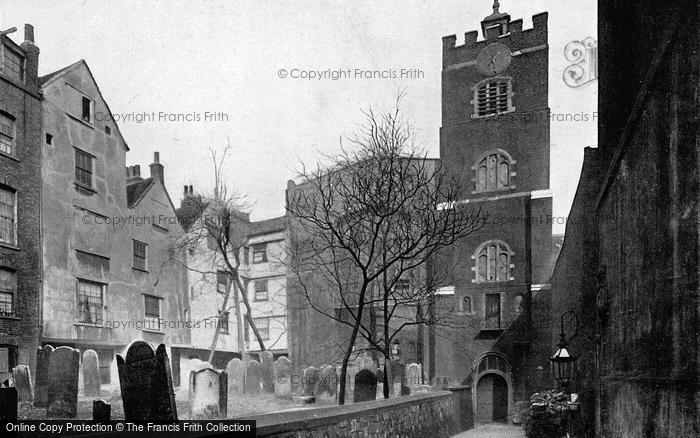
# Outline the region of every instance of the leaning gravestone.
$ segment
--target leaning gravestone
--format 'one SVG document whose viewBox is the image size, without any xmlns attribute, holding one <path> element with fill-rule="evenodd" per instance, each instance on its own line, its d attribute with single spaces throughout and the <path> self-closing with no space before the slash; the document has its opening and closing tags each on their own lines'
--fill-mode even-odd
<svg viewBox="0 0 700 438">
<path fill-rule="evenodd" d="M 261 371 L 262 383 L 263 389 L 265 393 L 274 393 L 274 374 L 273 355 L 270 351 L 265 351 L 260 353 L 261 365 Z"/>
<path fill-rule="evenodd" d="M 125 420 L 129 422 L 159 422 L 163 423 L 176 422 L 178 419 L 169 360 L 164 343 L 160 344 L 155 353 L 148 343 L 141 341 L 136 341 L 129 347 L 125 359 L 117 354 L 117 362 Z"/>
<path fill-rule="evenodd" d="M 205 420 L 219 418 L 226 418 L 227 406 L 227 376 L 225 371 L 214 370 L 212 366 L 191 372 L 189 380 L 189 419 L 194 420 Z"/>
<path fill-rule="evenodd" d="M 330 399 L 335 397 L 337 382 L 337 378 L 335 368 L 329 365 L 325 365 L 320 368 L 317 381 L 314 390 L 314 396 Z"/>
<path fill-rule="evenodd" d="M 375 400 L 377 391 L 377 379 L 374 373 L 367 369 L 362 369 L 355 375 L 354 396 L 354 403 Z"/>
<path fill-rule="evenodd" d="M 64 417 L 75 418 L 77 411 L 79 366 L 80 358 L 80 351 L 66 346 L 62 346 L 55 349 L 50 356 L 50 360 L 48 376 L 47 403 L 47 417 L 51 418 Z"/>
<path fill-rule="evenodd" d="M 235 358 L 227 363 L 226 369 L 228 380 L 228 399 L 231 400 L 235 398 L 234 396 L 244 394 L 245 390 L 245 367 L 242 361 L 237 358 Z"/>
<path fill-rule="evenodd" d="M 28 366 L 24 365 L 18 365 L 11 369 L 14 382 L 14 386 L 17 390 L 19 403 L 23 405 L 26 403 L 33 404 L 34 394 L 32 383 L 31 374 Z"/>
<path fill-rule="evenodd" d="M 18 394 L 15 387 L 4 387 L 0 389 L 0 423 L 11 422 L 16 422 L 18 418 L 18 412 L 17 408 L 18 404 Z"/>
<path fill-rule="evenodd" d="M 98 355 L 94 350 L 88 349 L 83 354 L 83 361 L 82 366 L 83 370 L 82 374 L 83 378 L 83 389 L 85 397 L 98 397 L 100 394 L 100 386 L 99 363 Z"/>
<path fill-rule="evenodd" d="M 292 362 L 285 356 L 279 358 L 273 363 L 274 379 L 274 394 L 276 398 L 283 399 L 292 399 L 292 387 L 291 380 Z"/>
<path fill-rule="evenodd" d="M 318 369 L 312 366 L 303 369 L 303 389 L 302 396 L 307 397 L 311 397 L 314 395 L 314 391 L 318 378 Z"/>
<path fill-rule="evenodd" d="M 35 386 L 34 403 L 34 407 L 47 407 L 47 402 L 48 377 L 49 369 L 49 363 L 51 355 L 55 349 L 50 345 L 46 345 L 37 349 L 36 358 Z"/>
<path fill-rule="evenodd" d="M 248 362 L 245 372 L 245 393 L 253 395 L 260 393 L 261 377 L 262 372 L 261 370 L 261 366 L 259 362 L 255 360 L 252 360 Z"/>
<path fill-rule="evenodd" d="M 93 421 L 100 422 L 109 422 L 111 419 L 111 405 L 104 402 L 100 400 L 93 400 Z"/>
</svg>

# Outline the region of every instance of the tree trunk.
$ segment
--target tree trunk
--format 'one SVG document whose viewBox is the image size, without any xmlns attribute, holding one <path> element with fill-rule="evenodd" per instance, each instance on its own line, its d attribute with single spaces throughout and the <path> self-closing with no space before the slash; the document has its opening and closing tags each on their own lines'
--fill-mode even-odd
<svg viewBox="0 0 700 438">
<path fill-rule="evenodd" d="M 238 282 L 234 282 L 234 301 L 236 318 L 237 340 L 238 345 L 240 351 L 241 359 L 246 365 L 248 361 L 246 347 L 244 339 L 243 327 L 244 327 L 240 308 L 240 304 L 238 296 Z"/>
<path fill-rule="evenodd" d="M 226 292 L 224 296 L 224 300 L 221 308 L 218 313 L 218 317 L 214 335 L 208 358 L 208 362 L 213 365 L 213 360 L 215 353 L 219 335 L 221 330 L 220 323 L 222 317 L 225 313 L 231 289 L 231 281 L 227 282 Z"/>
</svg>

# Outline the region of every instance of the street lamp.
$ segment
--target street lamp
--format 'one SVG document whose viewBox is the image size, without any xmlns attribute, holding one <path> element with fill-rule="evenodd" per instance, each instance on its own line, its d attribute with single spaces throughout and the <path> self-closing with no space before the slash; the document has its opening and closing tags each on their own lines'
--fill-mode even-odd
<svg viewBox="0 0 700 438">
<path fill-rule="evenodd" d="M 576 324 L 578 327 L 578 319 L 576 313 L 572 311 L 568 311 L 561 315 L 561 322 L 560 341 L 558 344 L 558 349 L 550 359 L 554 379 L 560 384 L 562 388 L 566 388 L 573 379 L 576 371 L 576 358 L 567 348 L 567 339 L 564 330 L 564 317 L 568 314 L 572 314 L 576 319 Z"/>
</svg>

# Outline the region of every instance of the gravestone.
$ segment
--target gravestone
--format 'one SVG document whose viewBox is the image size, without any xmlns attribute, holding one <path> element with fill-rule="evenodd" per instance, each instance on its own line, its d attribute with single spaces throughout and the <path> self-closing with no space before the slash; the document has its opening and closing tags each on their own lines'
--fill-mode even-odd
<svg viewBox="0 0 700 438">
<path fill-rule="evenodd" d="M 314 391 L 318 378 L 318 374 L 319 370 L 312 366 L 303 369 L 303 379 L 302 377 L 303 389 L 302 396 L 306 397 L 310 397 L 314 396 Z"/>
<path fill-rule="evenodd" d="M 83 353 L 82 373 L 83 379 L 83 392 L 86 397 L 98 397 L 100 394 L 100 380 L 99 361 L 97 353 L 93 350 L 89 349 Z"/>
<path fill-rule="evenodd" d="M 280 357 L 273 363 L 274 385 L 274 394 L 276 398 L 283 399 L 292 399 L 292 385 L 291 380 L 292 362 L 286 357 Z"/>
<path fill-rule="evenodd" d="M 377 373 L 377 365 L 371 355 L 367 352 L 362 352 L 356 359 L 356 363 L 358 366 L 358 370 L 367 369 L 371 371 L 376 375 Z"/>
<path fill-rule="evenodd" d="M 265 351 L 260 353 L 261 365 L 261 371 L 262 383 L 264 392 L 269 393 L 274 393 L 274 374 L 273 355 L 270 351 Z"/>
<path fill-rule="evenodd" d="M 245 367 L 242 361 L 238 358 L 234 358 L 228 362 L 226 369 L 228 380 L 228 399 L 231 400 L 235 398 L 234 396 L 245 394 Z"/>
<path fill-rule="evenodd" d="M 346 399 L 349 400 L 354 392 L 354 387 L 355 377 L 359 370 L 358 366 L 355 364 L 348 364 L 346 371 L 346 383 L 345 387 L 346 391 Z M 342 366 L 338 366 L 338 376 L 341 376 Z"/>
<path fill-rule="evenodd" d="M 214 370 L 212 366 L 191 372 L 189 380 L 189 419 L 194 420 L 205 420 L 219 418 L 226 418 L 227 406 L 227 392 L 228 388 L 226 371 Z"/>
<path fill-rule="evenodd" d="M 416 388 L 422 385 L 422 368 L 420 364 L 415 363 L 411 363 L 406 366 L 406 385 L 410 388 Z"/>
<path fill-rule="evenodd" d="M 406 378 L 405 371 L 405 367 L 400 361 L 396 360 L 392 360 L 389 367 L 391 378 L 393 393 L 395 397 L 402 395 L 402 387 L 405 386 Z"/>
<path fill-rule="evenodd" d="M 34 407 L 46 407 L 47 405 L 49 362 L 54 349 L 51 345 L 46 345 L 37 349 L 36 358 L 35 386 Z"/>
<path fill-rule="evenodd" d="M 354 399 L 353 397 L 354 403 L 375 400 L 377 392 L 377 378 L 373 372 L 367 369 L 362 369 L 355 375 L 354 390 Z"/>
<path fill-rule="evenodd" d="M 111 405 L 104 402 L 100 400 L 93 400 L 93 421 L 100 422 L 109 422 L 111 419 Z"/>
<path fill-rule="evenodd" d="M 259 394 L 260 390 L 261 380 L 262 375 L 261 366 L 259 362 L 255 360 L 252 360 L 248 362 L 245 372 L 245 393 L 247 394 L 254 395 Z"/>
<path fill-rule="evenodd" d="M 30 371 L 28 366 L 24 365 L 18 365 L 11 369 L 14 382 L 14 386 L 17 390 L 19 403 L 23 405 L 26 403 L 33 405 L 34 393 Z"/>
<path fill-rule="evenodd" d="M 335 370 L 335 367 L 328 365 L 324 365 L 319 370 L 317 382 L 314 389 L 314 396 L 319 397 L 323 397 L 329 399 L 335 397 L 337 384 L 337 378 Z"/>
<path fill-rule="evenodd" d="M 47 400 L 47 417 L 51 418 L 64 417 L 75 418 L 77 411 L 79 366 L 80 358 L 80 351 L 66 346 L 62 346 L 55 349 L 50 356 L 48 377 Z"/>
<path fill-rule="evenodd" d="M 142 341 L 136 341 L 129 347 L 125 359 L 117 354 L 117 362 L 125 420 L 129 422 L 156 422 L 167 423 L 174 422 L 178 419 L 169 360 L 164 343 L 160 344 L 155 353 L 150 345 Z"/>
<path fill-rule="evenodd" d="M 18 412 L 17 408 L 18 404 L 18 394 L 15 387 L 4 387 L 0 389 L 0 423 L 9 422 L 16 422 L 18 418 Z"/>
</svg>

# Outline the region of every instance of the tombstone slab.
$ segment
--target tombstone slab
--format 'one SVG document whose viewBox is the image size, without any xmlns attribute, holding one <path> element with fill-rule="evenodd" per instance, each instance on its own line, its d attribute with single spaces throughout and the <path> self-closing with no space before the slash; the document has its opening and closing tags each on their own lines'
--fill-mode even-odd
<svg viewBox="0 0 700 438">
<path fill-rule="evenodd" d="M 259 394 L 260 390 L 262 374 L 261 366 L 259 362 L 255 360 L 252 360 L 248 362 L 245 372 L 245 393 L 253 395 Z"/>
<path fill-rule="evenodd" d="M 353 399 L 355 403 L 375 400 L 377 392 L 377 378 L 375 374 L 368 369 L 362 369 L 355 375 L 354 395 Z"/>
<path fill-rule="evenodd" d="M 14 385 L 17 391 L 20 404 L 24 404 L 26 403 L 33 404 L 34 396 L 34 390 L 30 371 L 28 366 L 24 365 L 18 365 L 11 369 L 14 381 Z"/>
<path fill-rule="evenodd" d="M 100 400 L 93 400 L 93 421 L 100 422 L 109 422 L 111 419 L 111 405 L 104 402 Z"/>
<path fill-rule="evenodd" d="M 17 408 L 18 404 L 18 394 L 15 387 L 4 387 L 0 389 L 0 423 L 9 422 L 16 422 L 18 418 L 18 412 Z"/>
<path fill-rule="evenodd" d="M 314 396 L 329 399 L 334 398 L 336 394 L 337 382 L 338 380 L 336 374 L 335 367 L 329 365 L 325 365 L 320 368 L 317 381 L 314 390 Z"/>
<path fill-rule="evenodd" d="M 265 393 L 274 393 L 274 366 L 273 355 L 270 351 L 265 351 L 260 353 L 262 386 Z"/>
<path fill-rule="evenodd" d="M 215 370 L 212 366 L 198 370 L 191 371 L 189 381 L 189 419 L 194 420 L 204 420 L 220 418 L 226 418 L 227 406 L 227 390 L 228 392 L 227 376 L 225 371 Z"/>
<path fill-rule="evenodd" d="M 100 380 L 99 361 L 97 353 L 94 350 L 88 349 L 83 354 L 82 366 L 83 370 L 82 374 L 83 378 L 83 392 L 86 397 L 98 397 L 100 394 Z"/>
<path fill-rule="evenodd" d="M 178 419 L 169 360 L 164 343 L 160 344 L 155 353 L 150 345 L 142 341 L 136 341 L 129 347 L 125 359 L 117 354 L 117 366 L 119 374 L 122 399 L 124 410 L 125 420 L 132 422 L 156 422 L 169 423 L 174 422 Z"/>
<path fill-rule="evenodd" d="M 309 397 L 314 396 L 314 391 L 318 378 L 318 372 L 319 370 L 315 367 L 311 366 L 304 369 L 303 372 L 302 382 L 304 386 L 303 387 L 302 396 Z"/>
<path fill-rule="evenodd" d="M 62 417 L 75 418 L 77 411 L 79 369 L 80 355 L 80 351 L 66 346 L 62 346 L 57 348 L 51 353 L 48 376 L 47 403 L 47 418 L 58 418 Z"/>
<path fill-rule="evenodd" d="M 49 363 L 51 355 L 55 349 L 50 345 L 46 345 L 37 349 L 36 358 L 35 386 L 34 407 L 46 407 L 47 405 Z"/>
<path fill-rule="evenodd" d="M 245 393 L 245 367 L 241 359 L 235 358 L 228 362 L 226 369 L 228 380 L 228 390 L 229 400 L 231 400 L 233 395 L 240 395 Z"/>
<path fill-rule="evenodd" d="M 276 398 L 283 399 L 292 399 L 292 381 L 291 383 L 292 362 L 286 357 L 280 357 L 273 363 L 274 385 L 274 394 Z"/>
<path fill-rule="evenodd" d="M 405 370 L 406 378 L 406 385 L 410 388 L 416 388 L 422 385 L 422 368 L 420 364 L 415 363 L 411 363 L 406 366 L 406 372 Z"/>
</svg>

